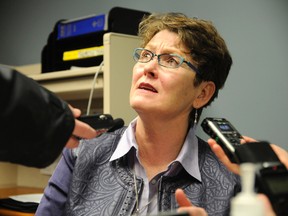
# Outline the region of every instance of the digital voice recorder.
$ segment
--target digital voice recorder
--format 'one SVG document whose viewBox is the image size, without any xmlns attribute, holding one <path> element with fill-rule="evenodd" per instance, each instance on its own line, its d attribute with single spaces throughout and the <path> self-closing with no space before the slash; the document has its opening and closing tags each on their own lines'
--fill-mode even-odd
<svg viewBox="0 0 288 216">
<path fill-rule="evenodd" d="M 221 146 L 225 153 L 229 158 L 231 162 L 238 163 L 239 163 L 238 159 L 235 153 L 235 147 L 240 145 L 240 140 L 242 136 L 230 122 L 224 118 L 206 118 L 202 121 L 201 125 L 203 129 L 211 138 L 215 139 L 217 143 Z"/>
</svg>

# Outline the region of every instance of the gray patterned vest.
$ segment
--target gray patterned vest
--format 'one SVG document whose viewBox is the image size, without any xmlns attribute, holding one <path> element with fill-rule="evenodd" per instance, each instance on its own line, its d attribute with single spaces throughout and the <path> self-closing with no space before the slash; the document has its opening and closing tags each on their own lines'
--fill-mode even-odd
<svg viewBox="0 0 288 216">
<path fill-rule="evenodd" d="M 74 171 L 65 211 L 65 215 L 74 216 L 87 216 L 132 215 L 135 210 L 136 202 L 133 175 L 127 164 L 127 158 L 124 157 L 118 160 L 111 162 L 109 160 L 115 149 L 123 132 L 127 128 L 123 128 L 112 133 L 103 134 L 98 138 L 83 144 L 79 150 L 75 164 Z M 175 178 L 167 177 L 161 179 L 158 195 L 158 207 L 159 211 L 170 211 L 178 208 L 174 196 L 176 188 L 182 188 L 193 204 L 200 207 L 205 208 L 209 215 L 218 216 L 229 215 L 230 200 L 236 193 L 240 191 L 240 181 L 239 177 L 231 173 L 220 163 L 215 155 L 210 149 L 207 143 L 199 138 L 199 163 L 202 181 L 202 183 L 189 175 L 183 168 Z M 137 187 L 141 196 L 143 184 L 142 179 L 137 179 Z"/>
</svg>

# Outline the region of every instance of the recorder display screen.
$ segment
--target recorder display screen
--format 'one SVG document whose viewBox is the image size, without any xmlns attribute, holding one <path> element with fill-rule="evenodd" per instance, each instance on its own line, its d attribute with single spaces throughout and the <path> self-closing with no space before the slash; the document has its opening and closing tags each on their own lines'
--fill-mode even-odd
<svg viewBox="0 0 288 216">
<path fill-rule="evenodd" d="M 223 131 L 233 131 L 231 127 L 229 126 L 231 125 L 225 124 L 218 124 L 218 127 Z"/>
</svg>

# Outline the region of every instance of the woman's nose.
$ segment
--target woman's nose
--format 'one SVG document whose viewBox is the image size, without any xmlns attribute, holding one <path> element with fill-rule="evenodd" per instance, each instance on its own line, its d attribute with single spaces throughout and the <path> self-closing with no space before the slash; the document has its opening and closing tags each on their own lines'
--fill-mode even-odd
<svg viewBox="0 0 288 216">
<path fill-rule="evenodd" d="M 147 75 L 152 75 L 150 76 L 154 77 L 158 74 L 159 66 L 157 56 L 153 56 L 155 57 L 149 61 L 150 62 L 145 63 L 144 70 L 144 74 Z"/>
</svg>

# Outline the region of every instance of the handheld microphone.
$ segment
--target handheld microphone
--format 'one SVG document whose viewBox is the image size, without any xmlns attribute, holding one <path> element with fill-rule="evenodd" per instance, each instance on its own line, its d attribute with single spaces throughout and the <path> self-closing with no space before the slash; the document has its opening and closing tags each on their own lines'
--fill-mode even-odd
<svg viewBox="0 0 288 216">
<path fill-rule="evenodd" d="M 78 120 L 82 121 L 82 122 L 86 123 L 96 130 L 104 130 L 108 132 L 111 132 L 116 130 L 124 126 L 124 120 L 120 118 L 114 119 L 113 118 L 111 115 L 107 114 L 95 114 L 93 115 L 84 115 L 79 117 Z"/>
</svg>

